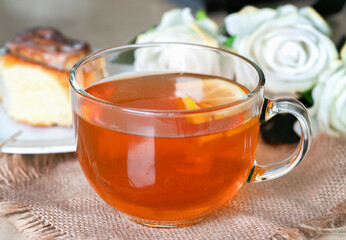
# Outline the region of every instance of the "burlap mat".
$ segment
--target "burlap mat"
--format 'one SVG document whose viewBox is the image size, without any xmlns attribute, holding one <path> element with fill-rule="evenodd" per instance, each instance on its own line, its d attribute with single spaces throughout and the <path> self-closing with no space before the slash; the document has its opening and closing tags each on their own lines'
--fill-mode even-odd
<svg viewBox="0 0 346 240">
<path fill-rule="evenodd" d="M 291 173 L 279 179 L 268 182 L 247 184 L 239 192 L 230 202 L 198 224 L 184 228 L 170 229 L 161 229 L 145 227 L 132 222 L 101 200 L 88 185 L 84 177 L 74 154 L 24 156 L 16 155 L 1 155 L 0 160 L 0 214 L 4 215 L 22 232 L 29 238 L 36 239 L 257 239 L 304 239 L 317 238 L 331 232 L 336 234 L 345 233 L 346 217 L 345 202 L 346 170 L 345 166 L 346 156 L 346 139 L 338 139 L 320 136 L 314 141 L 307 158 Z M 271 146 L 260 142 L 257 155 L 257 160 L 262 163 L 266 161 L 274 161 L 292 151 L 293 146 Z"/>
</svg>

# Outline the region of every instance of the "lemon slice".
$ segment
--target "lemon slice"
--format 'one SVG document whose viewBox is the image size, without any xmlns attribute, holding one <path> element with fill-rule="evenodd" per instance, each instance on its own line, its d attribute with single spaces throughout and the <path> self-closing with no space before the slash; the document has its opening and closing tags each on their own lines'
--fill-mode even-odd
<svg viewBox="0 0 346 240">
<path fill-rule="evenodd" d="M 180 82 L 175 84 L 176 90 L 176 96 L 180 97 L 185 100 L 187 109 L 192 109 L 188 108 L 195 105 L 191 103 L 191 99 L 198 107 L 202 108 L 216 106 L 230 103 L 239 99 L 248 93 L 238 85 L 224 80 L 216 79 L 207 79 L 205 80 L 192 81 Z M 189 99 L 185 97 L 189 97 Z"/>
<path fill-rule="evenodd" d="M 202 108 L 198 105 L 196 103 L 190 96 L 183 94 L 177 93 L 177 95 L 182 103 L 182 104 L 184 107 L 184 109 L 191 110 L 199 109 Z M 210 120 L 210 117 L 207 115 L 203 113 L 198 113 L 200 114 L 196 114 L 193 116 L 189 116 L 187 117 L 188 121 L 194 124 L 198 124 L 206 122 Z"/>
<path fill-rule="evenodd" d="M 176 92 L 176 97 L 177 95 L 183 104 L 185 108 L 185 109 L 189 110 L 200 109 L 200 106 L 196 104 L 196 102 L 189 96 L 185 94 L 177 93 Z"/>
<path fill-rule="evenodd" d="M 185 109 L 190 110 L 216 106 L 233 102 L 246 95 L 246 91 L 239 86 L 233 83 L 218 79 L 205 79 L 207 80 L 192 81 L 188 81 L 184 82 L 176 83 L 176 91 L 175 95 L 179 98 L 183 105 Z M 223 118 L 229 114 L 225 113 L 223 114 L 219 112 L 219 113 L 212 115 L 205 113 L 196 114 L 188 117 L 188 121 L 192 123 L 197 124 L 203 123 L 209 121 L 214 118 L 215 119 L 219 119 Z"/>
</svg>

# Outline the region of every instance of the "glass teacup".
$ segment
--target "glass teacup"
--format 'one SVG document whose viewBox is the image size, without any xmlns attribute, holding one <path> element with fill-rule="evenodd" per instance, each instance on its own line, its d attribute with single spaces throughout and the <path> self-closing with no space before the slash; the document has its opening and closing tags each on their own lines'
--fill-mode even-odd
<svg viewBox="0 0 346 240">
<path fill-rule="evenodd" d="M 162 227 L 174 227 L 185 226 L 196 222 L 231 199 L 245 182 L 256 182 L 274 179 L 289 172 L 298 165 L 307 153 L 310 143 L 310 120 L 306 110 L 300 102 L 292 98 L 267 99 L 264 95 L 265 78 L 259 67 L 245 58 L 234 53 L 210 47 L 178 43 L 149 43 L 123 46 L 102 50 L 85 58 L 75 65 L 70 74 L 71 96 L 78 158 L 84 174 L 97 194 L 109 204 L 135 221 L 144 225 Z M 287 158 L 266 166 L 256 165 L 255 156 L 259 132 L 259 124 L 280 113 L 289 113 L 297 118 L 301 128 L 301 140 L 296 150 Z"/>
</svg>

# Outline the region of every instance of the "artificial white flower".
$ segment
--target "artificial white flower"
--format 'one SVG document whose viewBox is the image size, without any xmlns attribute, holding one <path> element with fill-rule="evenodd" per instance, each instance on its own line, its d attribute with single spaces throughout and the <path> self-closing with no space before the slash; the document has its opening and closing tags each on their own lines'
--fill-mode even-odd
<svg viewBox="0 0 346 240">
<path fill-rule="evenodd" d="M 218 43 L 217 39 L 218 35 L 218 28 L 216 23 L 210 19 L 206 17 L 202 19 L 196 19 L 193 17 L 189 8 L 182 9 L 174 9 L 169 11 L 164 14 L 159 25 L 153 29 L 141 34 L 137 38 L 136 43 L 161 42 L 171 42 L 190 43 L 218 47 Z M 198 73 L 211 74 L 219 74 L 219 64 L 217 64 L 218 59 L 216 54 L 210 51 L 201 51 L 188 48 L 174 47 L 156 48 L 149 48 L 136 50 L 135 55 L 135 69 L 140 70 L 167 70 L 190 71 Z"/>
<path fill-rule="evenodd" d="M 341 59 L 332 61 L 326 70 L 320 74 L 318 81 L 312 92 L 312 95 L 314 102 L 313 106 L 309 110 L 311 116 L 317 126 L 316 130 L 325 132 L 333 136 L 339 136 L 342 134 L 346 134 L 346 43 L 341 52 Z"/>
<path fill-rule="evenodd" d="M 225 24 L 227 32 L 235 37 L 234 41 L 232 46 L 234 50 L 258 64 L 265 74 L 266 80 L 266 93 L 270 95 L 285 95 L 296 96 L 297 92 L 302 92 L 310 89 L 316 84 L 318 76 L 329 64 L 333 59 L 337 58 L 337 51 L 335 46 L 328 36 L 331 33 L 329 27 L 320 15 L 312 7 L 306 7 L 299 9 L 292 5 L 285 5 L 276 10 L 267 8 L 260 9 L 250 6 L 245 7 L 241 11 L 231 14 L 225 18 Z M 242 78 L 237 80 L 241 82 Z"/>
</svg>

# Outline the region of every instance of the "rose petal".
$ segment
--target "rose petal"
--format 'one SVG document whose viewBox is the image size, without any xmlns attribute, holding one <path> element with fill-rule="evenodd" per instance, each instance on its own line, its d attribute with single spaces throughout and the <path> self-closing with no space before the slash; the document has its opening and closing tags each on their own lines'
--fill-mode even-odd
<svg viewBox="0 0 346 240">
<path fill-rule="evenodd" d="M 279 16 L 287 15 L 292 14 L 297 14 L 298 12 L 298 8 L 295 6 L 290 4 L 286 4 L 286 5 L 281 6 L 277 9 L 278 15 Z"/>
<path fill-rule="evenodd" d="M 336 95 L 335 101 L 331 110 L 330 122 L 333 127 L 338 131 L 346 133 L 346 76 L 345 69 L 343 73 L 342 72 L 343 77 L 340 79 L 335 87 L 335 91 L 336 90 L 334 94 Z"/>
<path fill-rule="evenodd" d="M 160 23 L 154 30 L 150 30 L 144 33 L 139 35 L 136 40 L 137 43 L 154 42 L 181 42 L 201 44 L 218 47 L 218 43 L 216 37 L 218 33 L 217 25 L 211 19 L 207 18 L 200 20 L 195 20 L 193 17 L 189 8 L 185 8 L 183 9 L 174 9 L 169 11 L 164 14 Z"/>
<path fill-rule="evenodd" d="M 190 22 L 194 22 L 194 19 L 189 8 L 186 8 L 182 9 L 173 9 L 163 14 L 160 24 L 156 27 L 156 30 L 159 30 L 167 28 L 171 26 L 189 24 Z"/>
<path fill-rule="evenodd" d="M 345 43 L 340 52 L 340 56 L 344 63 L 346 64 L 346 43 Z"/>
<path fill-rule="evenodd" d="M 323 33 L 329 36 L 331 34 L 331 30 L 328 24 L 327 23 L 316 10 L 310 7 L 305 7 L 300 9 L 300 13 L 312 22 L 313 25 Z"/>
<path fill-rule="evenodd" d="M 136 41 L 137 43 L 156 42 L 178 42 L 199 44 L 218 47 L 218 42 L 216 38 L 218 33 L 217 26 L 212 20 L 207 18 L 200 20 L 195 20 L 191 14 L 191 10 L 187 8 L 180 10 L 178 9 L 167 12 L 163 15 L 161 23 L 154 30 L 150 30 L 138 36 Z M 217 54 L 209 51 L 198 51 L 190 48 L 178 47 L 166 47 L 164 48 L 152 48 L 140 49 L 135 51 L 135 61 L 134 65 L 136 70 L 153 70 L 157 71 L 161 70 L 184 71 L 192 71 L 198 73 L 216 75 L 220 74 L 220 67 L 218 63 L 219 60 Z"/>
<path fill-rule="evenodd" d="M 250 34 L 259 26 L 264 22 L 275 17 L 277 13 L 275 10 L 267 8 L 259 9 L 255 7 L 251 6 L 246 6 L 241 10 L 237 13 L 229 14 L 225 19 L 225 25 L 227 32 L 231 35 L 241 36 Z"/>
<path fill-rule="evenodd" d="M 201 30 L 207 34 L 211 36 L 216 36 L 218 33 L 218 27 L 216 23 L 210 19 L 208 18 L 203 18 L 205 19 L 197 20 L 196 23 Z"/>
<path fill-rule="evenodd" d="M 248 37 L 237 37 L 234 43 L 234 47 L 240 54 L 249 58 L 259 65 L 264 72 L 267 79 L 266 92 L 275 94 L 284 93 L 292 95 L 299 91 L 306 91 L 313 87 L 317 80 L 318 75 L 328 64 L 332 60 L 336 58 L 337 52 L 334 43 L 325 35 L 314 28 L 310 21 L 306 20 L 298 14 L 292 12 L 288 15 L 285 15 L 275 19 L 269 20 L 263 24 Z"/>
<path fill-rule="evenodd" d="M 340 94 L 340 89 L 335 89 L 339 86 L 340 73 L 332 76 L 324 86 L 323 96 L 319 96 L 321 99 L 319 105 L 319 109 L 317 117 L 317 119 L 319 123 L 320 128 L 324 131 L 332 135 L 336 135 L 335 126 L 332 125 L 331 121 L 334 116 L 333 115 L 333 110 L 332 112 L 333 104 L 336 99 Z"/>
<path fill-rule="evenodd" d="M 334 60 L 328 67 L 319 77 L 318 82 L 313 90 L 312 95 L 314 102 L 313 107 L 309 109 L 311 116 L 317 120 L 317 124 L 319 129 L 331 135 L 336 136 L 340 135 L 340 133 L 346 133 L 346 86 L 346 67 L 341 60 Z"/>
</svg>

